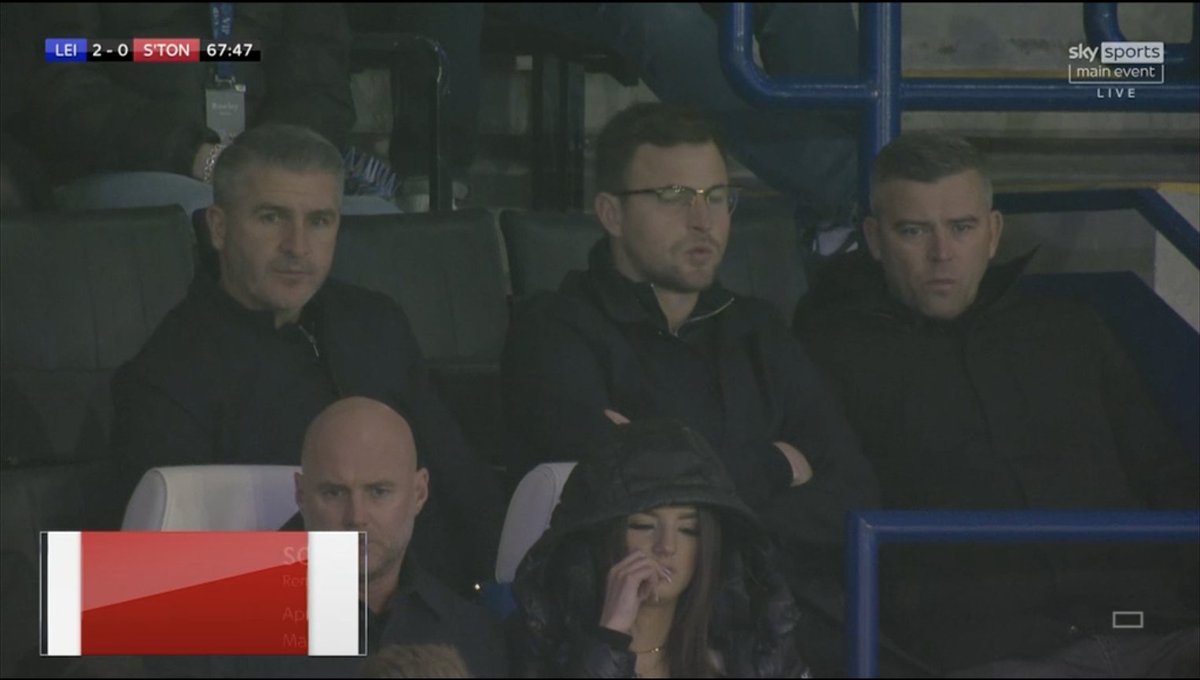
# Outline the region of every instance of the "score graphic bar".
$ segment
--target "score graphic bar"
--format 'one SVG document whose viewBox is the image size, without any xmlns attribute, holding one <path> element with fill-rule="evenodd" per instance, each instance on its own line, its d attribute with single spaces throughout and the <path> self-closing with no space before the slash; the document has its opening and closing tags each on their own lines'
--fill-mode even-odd
<svg viewBox="0 0 1200 680">
<path fill-rule="evenodd" d="M 202 41 L 198 38 L 144 38 L 91 40 L 84 38 L 46 38 L 44 52 L 46 62 L 257 62 L 263 59 L 258 41 L 225 42 L 208 40 Z"/>
</svg>

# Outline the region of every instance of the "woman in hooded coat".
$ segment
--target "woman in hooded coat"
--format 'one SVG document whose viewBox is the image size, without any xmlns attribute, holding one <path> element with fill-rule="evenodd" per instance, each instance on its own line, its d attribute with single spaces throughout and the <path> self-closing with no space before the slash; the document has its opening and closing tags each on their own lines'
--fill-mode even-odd
<svg viewBox="0 0 1200 680">
<path fill-rule="evenodd" d="M 517 671 L 533 677 L 806 677 L 808 671 L 800 658 L 794 636 L 797 612 L 783 577 L 774 567 L 772 548 L 754 516 L 739 498 L 718 457 L 699 435 L 675 421 L 647 420 L 619 426 L 610 440 L 575 467 L 565 485 L 550 527 L 521 562 L 513 586 L 519 609 L 515 621 Z"/>
</svg>

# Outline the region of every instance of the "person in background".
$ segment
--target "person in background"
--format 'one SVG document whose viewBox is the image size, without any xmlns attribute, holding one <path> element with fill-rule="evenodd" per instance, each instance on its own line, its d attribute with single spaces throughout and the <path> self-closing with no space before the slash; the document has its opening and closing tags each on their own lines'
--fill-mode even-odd
<svg viewBox="0 0 1200 680">
<path fill-rule="evenodd" d="M 163 63 L 41 63 L 29 78 L 13 133 L 45 162 L 59 208 L 108 208 L 179 204 L 190 214 L 211 204 L 213 172 L 219 156 L 241 132 L 269 123 L 306 126 L 345 151 L 356 115 L 350 89 L 349 59 L 351 36 L 342 5 L 335 3 L 68 3 L 36 6 L 33 22 L 39 36 L 123 40 L 154 37 L 192 38 L 241 46 L 250 42 L 260 56 L 260 61 L 198 61 Z M 346 214 L 387 211 L 386 201 L 355 196 L 344 207 Z"/>
<path fill-rule="evenodd" d="M 443 106 L 445 153 L 458 201 L 466 195 L 469 169 L 478 149 L 482 41 L 487 33 L 504 34 L 504 42 L 537 42 L 546 36 L 575 46 L 578 53 L 611 53 L 629 65 L 661 102 L 703 110 L 715 120 L 731 154 L 770 187 L 794 202 L 798 224 L 806 234 L 820 228 L 848 223 L 856 204 L 856 121 L 852 114 L 757 108 L 738 95 L 728 83 L 721 66 L 718 39 L 718 7 L 712 3 L 621 3 L 508 3 L 400 4 L 389 10 L 378 4 L 352 3 L 347 7 L 354 30 L 379 30 L 379 26 L 426 35 L 437 41 L 445 51 L 448 89 Z M 754 31 L 765 70 L 774 77 L 852 78 L 857 75 L 857 35 L 851 3 L 754 3 Z M 398 129 L 412 163 L 396 169 L 406 176 L 404 193 L 428 192 L 427 170 L 430 141 L 427 110 L 406 92 Z"/>
</svg>

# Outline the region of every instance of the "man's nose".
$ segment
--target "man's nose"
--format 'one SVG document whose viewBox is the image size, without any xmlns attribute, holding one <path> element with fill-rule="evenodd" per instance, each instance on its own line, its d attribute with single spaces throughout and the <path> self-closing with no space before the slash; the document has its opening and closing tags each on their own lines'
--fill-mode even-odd
<svg viewBox="0 0 1200 680">
<path fill-rule="evenodd" d="M 952 237 L 945 231 L 938 228 L 933 228 L 930 233 L 930 238 L 928 244 L 928 256 L 931 261 L 945 261 L 953 258 L 953 246 Z"/>
<path fill-rule="evenodd" d="M 348 500 L 345 509 L 345 525 L 347 529 L 360 530 L 365 529 L 367 522 L 366 504 L 362 498 L 355 496 L 351 496 Z"/>
<path fill-rule="evenodd" d="M 308 254 L 309 248 L 309 238 L 308 233 L 303 224 L 289 224 L 284 227 L 284 232 L 281 244 L 281 248 L 285 253 L 295 256 L 304 256 Z"/>
<path fill-rule="evenodd" d="M 703 231 L 707 231 L 711 230 L 713 222 L 713 209 L 708 202 L 708 197 L 704 195 L 694 194 L 688 208 L 688 224 L 689 228 L 697 229 Z"/>
</svg>

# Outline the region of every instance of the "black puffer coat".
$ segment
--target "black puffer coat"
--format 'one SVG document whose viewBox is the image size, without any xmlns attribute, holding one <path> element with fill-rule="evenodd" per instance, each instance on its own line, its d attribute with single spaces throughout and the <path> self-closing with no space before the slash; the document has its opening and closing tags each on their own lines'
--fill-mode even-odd
<svg viewBox="0 0 1200 680">
<path fill-rule="evenodd" d="M 725 675 L 740 677 L 799 677 L 807 673 L 793 636 L 798 613 L 786 584 L 774 565 L 771 546 L 750 510 L 740 500 L 718 457 L 699 435 L 674 421 L 646 420 L 619 427 L 600 455 L 586 457 L 572 472 L 546 534 L 531 549 L 519 567 L 514 585 L 518 608 L 515 657 L 517 671 L 536 677 L 634 677 L 635 655 L 623 644 L 613 644 L 620 636 L 598 627 L 605 577 L 596 573 L 593 550 L 599 530 L 618 518 L 665 505 L 697 505 L 714 510 L 722 525 L 722 557 L 719 592 L 713 607 L 709 633 L 710 647 L 719 654 Z"/>
</svg>

